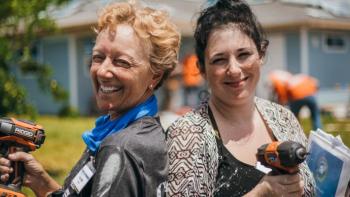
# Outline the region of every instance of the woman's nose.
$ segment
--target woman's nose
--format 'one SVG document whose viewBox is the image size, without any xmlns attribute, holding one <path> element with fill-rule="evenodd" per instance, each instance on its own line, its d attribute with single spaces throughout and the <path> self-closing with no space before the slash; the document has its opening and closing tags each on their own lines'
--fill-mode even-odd
<svg viewBox="0 0 350 197">
<path fill-rule="evenodd" d="M 240 62 L 238 62 L 234 60 L 230 60 L 227 70 L 227 74 L 234 75 L 240 75 L 241 71 L 241 67 L 239 63 Z"/>
<path fill-rule="evenodd" d="M 105 78 L 112 78 L 113 76 L 112 69 L 113 67 L 111 62 L 107 59 L 104 60 L 104 61 L 99 67 L 97 71 L 97 76 Z"/>
</svg>

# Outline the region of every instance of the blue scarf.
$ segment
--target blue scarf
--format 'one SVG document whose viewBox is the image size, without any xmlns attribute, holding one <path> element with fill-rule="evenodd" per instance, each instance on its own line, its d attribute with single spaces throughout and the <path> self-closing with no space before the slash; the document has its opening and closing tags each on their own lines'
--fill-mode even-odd
<svg viewBox="0 0 350 197">
<path fill-rule="evenodd" d="M 123 129 L 127 127 L 131 123 L 145 116 L 153 116 L 157 114 L 158 110 L 157 101 L 156 97 L 153 95 L 144 102 L 131 109 L 117 119 L 110 121 L 110 115 L 101 116 L 96 120 L 95 124 L 95 128 L 91 131 L 87 131 L 83 133 L 82 138 L 91 152 L 96 153 L 101 143 L 106 137 Z"/>
</svg>

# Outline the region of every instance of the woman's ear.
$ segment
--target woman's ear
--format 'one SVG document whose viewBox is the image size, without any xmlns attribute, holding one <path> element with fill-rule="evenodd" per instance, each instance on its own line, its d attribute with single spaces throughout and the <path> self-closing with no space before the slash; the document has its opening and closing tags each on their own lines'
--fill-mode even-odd
<svg viewBox="0 0 350 197">
<path fill-rule="evenodd" d="M 162 78 L 164 73 L 165 72 L 159 72 L 154 74 L 153 75 L 152 80 L 150 86 L 148 86 L 152 89 L 154 89 L 158 84 Z"/>
<path fill-rule="evenodd" d="M 260 58 L 262 62 L 260 63 L 264 63 L 265 61 L 267 50 L 269 43 L 269 41 L 267 40 L 263 40 L 260 47 L 261 51 L 260 49 Z"/>
<path fill-rule="evenodd" d="M 260 57 L 259 61 L 260 65 L 263 65 L 265 62 L 265 56 L 261 56 L 263 57 Z"/>
<path fill-rule="evenodd" d="M 266 51 L 263 55 L 262 53 L 262 57 L 261 55 L 259 62 L 260 60 L 260 65 L 264 65 L 267 61 L 268 60 L 267 57 L 268 59 Z"/>
</svg>

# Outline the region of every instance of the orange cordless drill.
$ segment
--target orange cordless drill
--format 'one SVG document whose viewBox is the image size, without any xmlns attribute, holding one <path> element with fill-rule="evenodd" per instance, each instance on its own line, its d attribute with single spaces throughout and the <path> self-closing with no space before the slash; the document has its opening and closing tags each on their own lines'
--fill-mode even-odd
<svg viewBox="0 0 350 197">
<path fill-rule="evenodd" d="M 268 144 L 265 144 L 258 148 L 257 156 L 257 160 L 263 165 L 272 169 L 272 174 L 293 174 L 299 172 L 298 164 L 302 163 L 306 158 L 307 152 L 304 146 L 299 143 L 291 141 L 287 141 L 281 142 L 276 141 Z"/>
<path fill-rule="evenodd" d="M 33 151 L 40 147 L 44 142 L 45 138 L 45 134 L 42 126 L 36 124 L 25 120 L 19 120 L 12 118 L 0 118 L 0 157 L 7 157 L 11 153 L 18 151 L 22 151 L 26 152 Z M 0 197 L 25 197 L 25 195 L 20 192 L 22 184 L 24 172 L 24 167 L 23 162 L 12 162 L 11 165 L 13 171 L 10 175 L 8 181 L 0 183 Z"/>
</svg>

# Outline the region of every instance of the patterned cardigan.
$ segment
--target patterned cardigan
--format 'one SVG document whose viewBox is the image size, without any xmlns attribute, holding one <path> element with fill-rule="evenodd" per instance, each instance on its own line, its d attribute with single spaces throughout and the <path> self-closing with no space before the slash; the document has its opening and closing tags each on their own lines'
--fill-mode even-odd
<svg viewBox="0 0 350 197">
<path fill-rule="evenodd" d="M 186 114 L 171 125 L 167 131 L 167 141 L 169 161 L 169 171 L 167 187 L 167 196 L 213 196 L 215 182 L 218 171 L 218 151 L 214 131 L 208 113 L 208 102 L 203 102 L 197 109 Z M 280 141 L 293 140 L 307 146 L 307 140 L 301 127 L 294 115 L 287 109 L 275 103 L 256 97 L 255 102 L 257 109 L 262 116 L 266 124 L 272 131 L 276 139 Z M 305 196 L 314 196 L 314 189 L 315 183 L 312 174 L 304 161 L 300 167 L 300 174 L 303 175 Z"/>
</svg>

